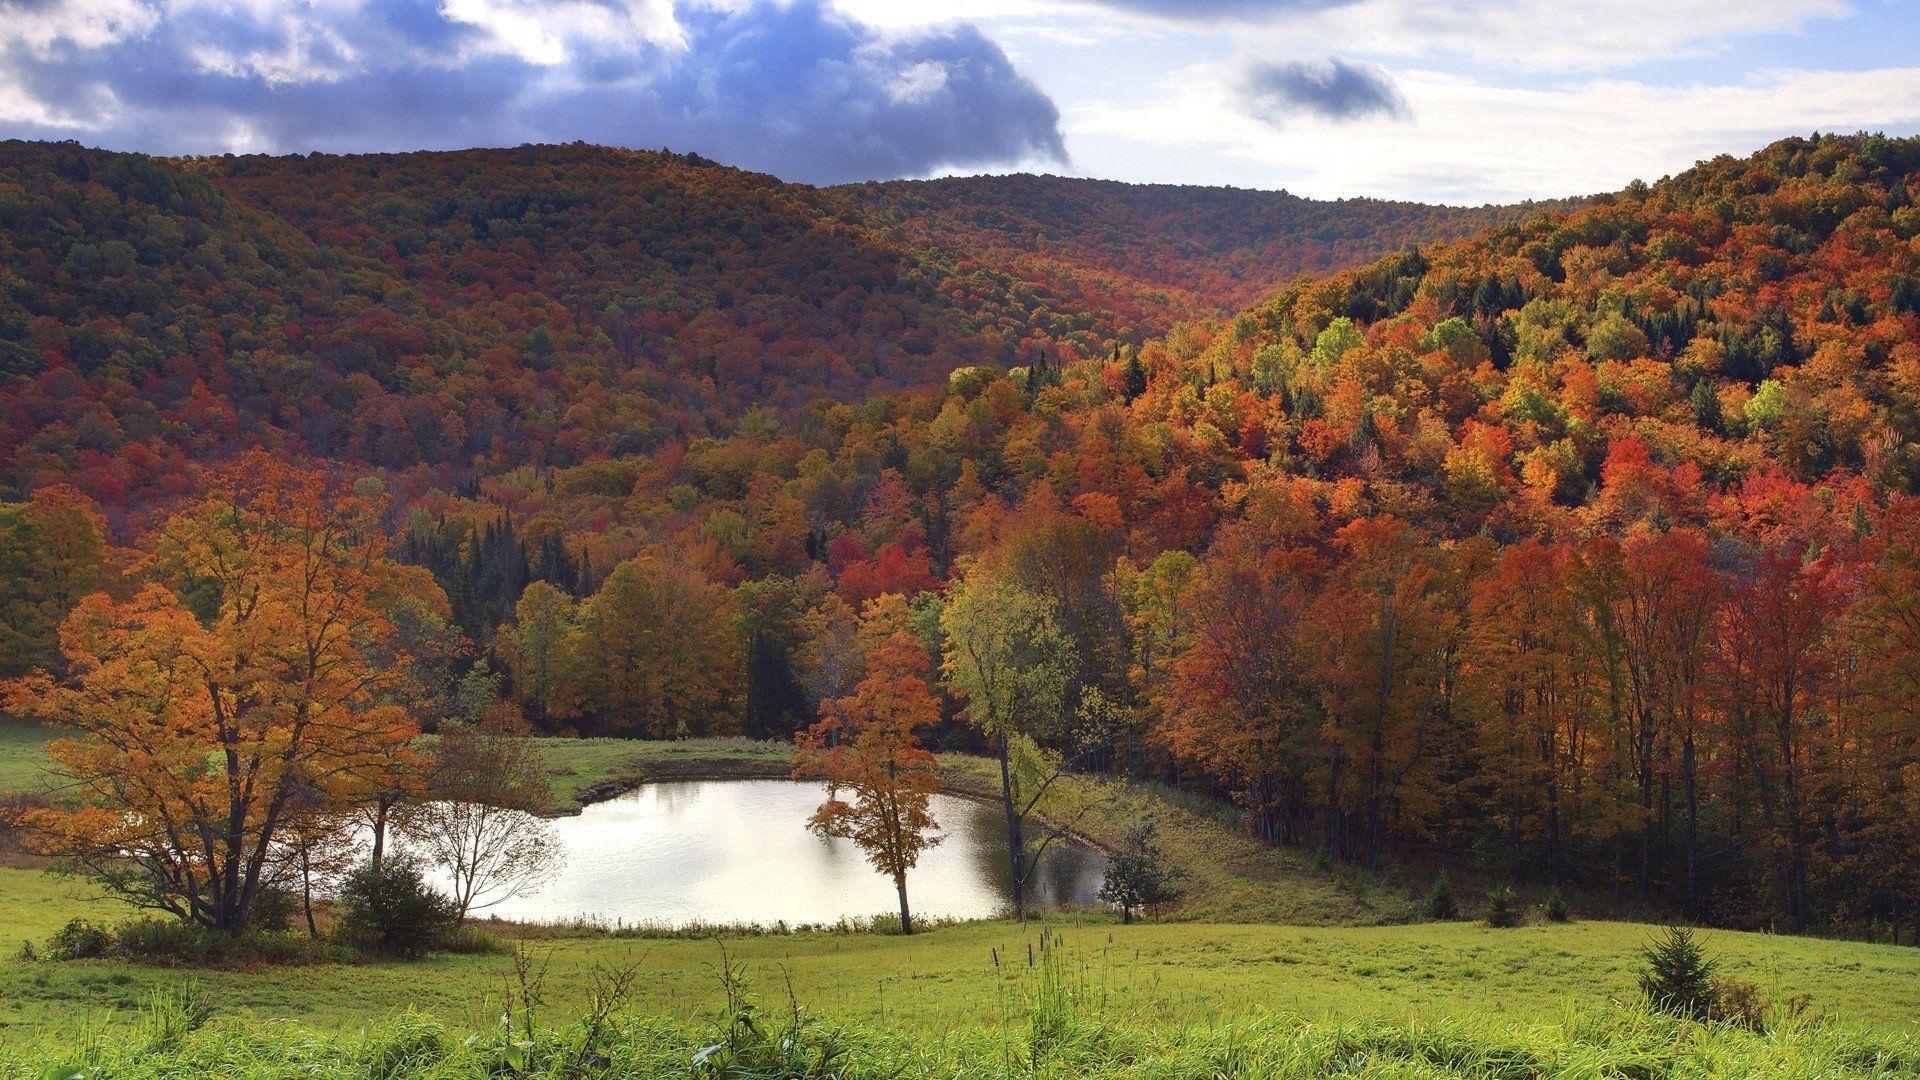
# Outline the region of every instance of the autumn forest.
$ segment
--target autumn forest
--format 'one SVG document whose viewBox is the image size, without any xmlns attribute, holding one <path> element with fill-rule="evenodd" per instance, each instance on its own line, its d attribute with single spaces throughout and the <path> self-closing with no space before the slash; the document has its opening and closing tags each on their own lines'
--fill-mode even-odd
<svg viewBox="0 0 1920 1080">
<path fill-rule="evenodd" d="M 932 770 L 930 749 L 997 756 L 1007 774 L 1133 777 L 1231 804 L 1247 836 L 1339 866 L 1447 868 L 1711 925 L 1920 942 L 1920 177 L 1920 140 L 1818 134 L 1595 197 L 1478 209 L 1020 176 L 806 187 L 685 155 L 572 146 L 395 155 L 159 158 L 21 141 L 0 145 L 0 660 L 10 711 L 60 728 L 114 729 L 131 709 L 147 724 L 247 728 L 245 710 L 295 709 L 304 763 L 250 778 L 283 796 L 373 804 L 417 764 L 407 742 L 454 717 L 564 737 L 799 739 L 802 769 L 850 777 L 859 737 L 891 739 L 897 767 Z M 213 857 L 147 867 L 183 916 L 219 928 L 240 920 L 275 839 L 255 831 Z M 111 806 L 172 798 L 106 786 L 85 807 L 20 805 L 12 818 L 62 854 L 129 850 Z M 67 766 L 100 777 L 85 755 L 154 753 L 155 770 L 180 774 L 182 749 L 135 741 L 69 747 Z M 266 669 L 301 689 L 298 703 L 256 694 Z"/>
</svg>

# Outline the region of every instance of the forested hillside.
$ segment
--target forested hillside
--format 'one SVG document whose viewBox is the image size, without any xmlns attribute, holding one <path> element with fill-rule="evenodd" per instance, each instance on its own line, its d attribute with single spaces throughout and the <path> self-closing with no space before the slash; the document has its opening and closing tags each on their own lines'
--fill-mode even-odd
<svg viewBox="0 0 1920 1080">
<path fill-rule="evenodd" d="M 1120 304 L 1106 305 L 1105 271 L 1160 252 L 1191 265 L 1190 234 L 1217 193 L 1191 189 L 1194 215 L 1113 201 L 1060 206 L 1069 249 L 1037 263 L 1013 261 L 946 228 L 890 209 L 883 221 L 863 201 L 686 156 L 575 145 L 451 153 L 170 160 L 16 141 L 0 148 L 0 489 L 20 494 L 52 482 L 73 482 L 114 512 L 177 493 L 191 461 L 228 455 L 255 443 L 407 474 L 394 483 L 409 494 L 525 465 L 568 466 L 728 431 L 756 407 L 791 417 L 806 403 L 940 383 L 956 366 L 1052 363 L 1099 353 L 1111 339 L 1142 340 L 1229 296 L 1223 277 L 1143 300 L 1129 283 Z M 1235 193 L 1237 203 L 1270 203 L 1303 224 L 1323 216 L 1337 243 L 1287 236 L 1276 268 L 1345 262 L 1467 227 L 1486 213 L 1408 206 L 1377 216 L 1267 193 Z M 1211 245 L 1231 253 L 1241 241 L 1274 253 L 1274 237 L 1247 231 Z"/>
<path fill-rule="evenodd" d="M 861 641 L 909 628 L 943 660 L 941 740 L 981 746 L 979 728 L 1084 767 L 1132 771 L 1232 796 L 1250 829 L 1368 866 L 1414 853 L 1681 909 L 1720 923 L 1912 934 L 1920 907 L 1920 141 L 1844 136 L 1789 140 L 1568 210 L 1542 211 L 1468 240 L 1394 252 L 1362 267 L 1291 285 L 1240 316 L 1180 326 L 1142 344 L 1103 336 L 1105 314 L 1044 326 L 954 298 L 955 260 L 897 263 L 890 300 L 848 300 L 857 314 L 925 301 L 917 370 L 937 384 L 756 414 L 719 438 L 693 408 L 646 381 L 672 365 L 622 361 L 611 295 L 658 296 L 699 258 L 663 261 L 645 291 L 593 213 L 566 214 L 567 242 L 541 245 L 530 208 L 462 210 L 452 185 L 362 159 L 193 164 L 195 222 L 264 213 L 269 243 L 217 247 L 254 276 L 281 275 L 364 323 L 393 319 L 398 364 L 319 363 L 303 343 L 329 339 L 305 318 L 205 305 L 194 351 L 165 351 L 161 371 L 47 361 L 44 347 L 6 392 L 11 472 L 29 487 L 126 461 L 130 423 L 154 446 L 208 427 L 177 415 L 189 403 L 247 401 L 230 422 L 249 438 L 340 460 L 367 498 L 400 494 L 400 554 L 433 570 L 453 629 L 472 643 L 441 688 L 446 699 L 499 688 L 544 729 L 609 735 L 787 734 L 851 692 L 864 674 Z M 737 227 L 761 241 L 698 250 L 752 264 L 781 248 L 765 238 L 851 227 L 787 208 L 828 196 L 724 173 L 769 204 Z M 1128 243 L 1098 255 L 1043 254 L 1048 267 L 1082 259 L 1115 282 L 1170 282 L 1198 297 L 1209 278 L 1199 253 L 1172 258 L 1165 278 L 1131 263 Z M 126 220 L 125 205 L 81 181 L 34 250 L 79 249 L 82 225 Z M 125 333 L 159 313 L 8 315 L 25 341 L 72 341 L 78 327 Z M 716 309 L 730 276 L 689 273 L 700 298 L 632 347 L 738 323 Z M 368 466 L 489 453 L 490 468 L 443 484 L 367 477 Z M 863 234 L 861 251 L 907 251 L 886 238 L 999 230 L 947 206 L 922 221 Z M 217 373 L 267 371 L 267 355 L 325 390 L 237 399 Z M 70 505 L 53 495 L 19 519 L 63 523 Z M 295 434 L 295 417 L 340 417 L 341 433 Z M 143 236 L 177 236 L 175 216 L 141 214 Z M 96 256 L 139 278 L 139 245 Z M 727 311 L 774 303 L 784 272 Z M 89 287 L 85 266 L 63 267 L 62 297 Z M 1006 692 L 1016 721 L 980 722 Z M 522 150 L 487 163 L 547 169 Z M 541 387 L 538 402 L 480 386 Z"/>
<path fill-rule="evenodd" d="M 1340 270 L 1386 251 L 1459 238 L 1573 202 L 1460 208 L 1359 198 L 1327 202 L 1260 190 L 1135 184 L 1047 176 L 1013 175 L 865 183 L 835 190 L 925 247 L 1011 269 L 1022 280 L 1047 283 L 1080 306 L 1123 317 L 1140 329 L 1161 333 L 1182 319 L 1230 313 L 1262 299 L 1298 276 Z"/>
<path fill-rule="evenodd" d="M 1046 642 L 1047 670 L 1065 669 L 1063 704 L 1037 722 L 1040 741 L 1103 766 L 1168 771 L 1233 795 L 1260 834 L 1366 864 L 1418 848 L 1753 925 L 1911 923 L 1920 859 L 1905 824 L 1920 801 L 1920 723 L 1909 688 L 1920 675 L 1920 533 L 1913 495 L 1920 212 L 1912 206 L 1920 144 L 1872 138 L 1791 139 L 1747 160 L 1718 159 L 1665 182 L 1295 287 L 1240 317 L 1062 369 L 957 372 L 945 389 L 812 409 L 805 421 L 553 476 L 510 478 L 449 509 L 476 520 L 498 510 L 575 535 L 595 566 L 639 555 L 635 575 L 568 606 L 544 600 L 502 633 L 506 657 L 558 656 L 551 681 L 513 683 L 532 713 L 585 730 L 661 734 L 658 706 L 609 697 L 603 655 L 566 649 L 614 614 L 739 626 L 734 666 L 687 668 L 751 730 L 782 730 L 835 690 L 858 606 L 888 592 L 911 596 L 930 647 L 952 649 L 956 607 L 972 594 L 1039 621 L 996 630 Z"/>
</svg>

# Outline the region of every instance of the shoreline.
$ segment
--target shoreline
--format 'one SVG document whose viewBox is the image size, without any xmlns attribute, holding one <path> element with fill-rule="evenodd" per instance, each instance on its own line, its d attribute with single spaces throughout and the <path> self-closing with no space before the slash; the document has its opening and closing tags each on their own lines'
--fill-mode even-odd
<svg viewBox="0 0 1920 1080">
<path fill-rule="evenodd" d="M 545 815 L 548 819 L 580 815 L 586 807 L 618 798 L 654 783 L 706 781 L 797 779 L 787 763 L 747 757 L 715 757 L 651 763 L 636 760 L 635 771 L 594 782 L 579 791 L 567 805 Z M 999 807 L 999 794 L 960 769 L 941 768 L 941 794 Z M 1113 844 L 1075 828 L 1061 831 L 1061 837 L 1112 855 L 1115 849 Z M 1054 824 L 1043 814 L 1036 812 L 1032 818 L 1052 828 Z"/>
</svg>

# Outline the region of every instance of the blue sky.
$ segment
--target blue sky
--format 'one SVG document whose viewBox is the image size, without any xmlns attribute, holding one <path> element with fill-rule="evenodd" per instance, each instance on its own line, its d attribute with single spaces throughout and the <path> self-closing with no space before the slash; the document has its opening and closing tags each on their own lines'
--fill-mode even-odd
<svg viewBox="0 0 1920 1080">
<path fill-rule="evenodd" d="M 1363 195 L 1473 203 L 1611 190 L 1634 178 L 1653 179 L 1719 153 L 1744 154 L 1783 134 L 1858 129 L 1920 134 L 1920 4 L 1887 0 L 1441 0 L 957 0 L 942 4 L 881 0 L 0 0 L 0 136 L 74 139 L 93 145 L 168 153 L 400 150 L 576 140 L 686 150 L 804 182 L 1032 170 L 1117 179 L 1282 188 L 1320 197 Z"/>
</svg>

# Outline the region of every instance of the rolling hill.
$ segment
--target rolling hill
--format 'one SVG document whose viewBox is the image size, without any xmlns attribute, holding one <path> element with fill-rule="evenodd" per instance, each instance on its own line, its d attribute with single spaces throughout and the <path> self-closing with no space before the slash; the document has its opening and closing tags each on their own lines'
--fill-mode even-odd
<svg viewBox="0 0 1920 1080">
<path fill-rule="evenodd" d="M 1232 270 L 1249 260 L 1268 268 L 1256 282 L 1464 231 L 1500 213 L 1366 203 L 1311 203 L 1282 194 L 1171 188 L 1121 192 L 1087 181 L 1001 179 L 917 185 L 818 190 L 680 155 L 577 145 L 386 155 L 164 159 L 13 141 L 0 154 L 0 491 L 71 481 L 111 508 L 167 495 L 188 464 L 255 443 L 414 475 L 417 487 L 456 484 L 526 463 L 566 466 L 729 430 L 754 408 L 792 417 L 806 404 L 939 383 L 957 366 L 1009 366 L 1098 354 L 1114 339 L 1141 340 L 1256 289 Z M 1265 206 L 1258 224 L 1197 245 L 1219 220 Z M 1007 236 L 1041 219 L 1046 239 L 1016 246 Z"/>
</svg>

